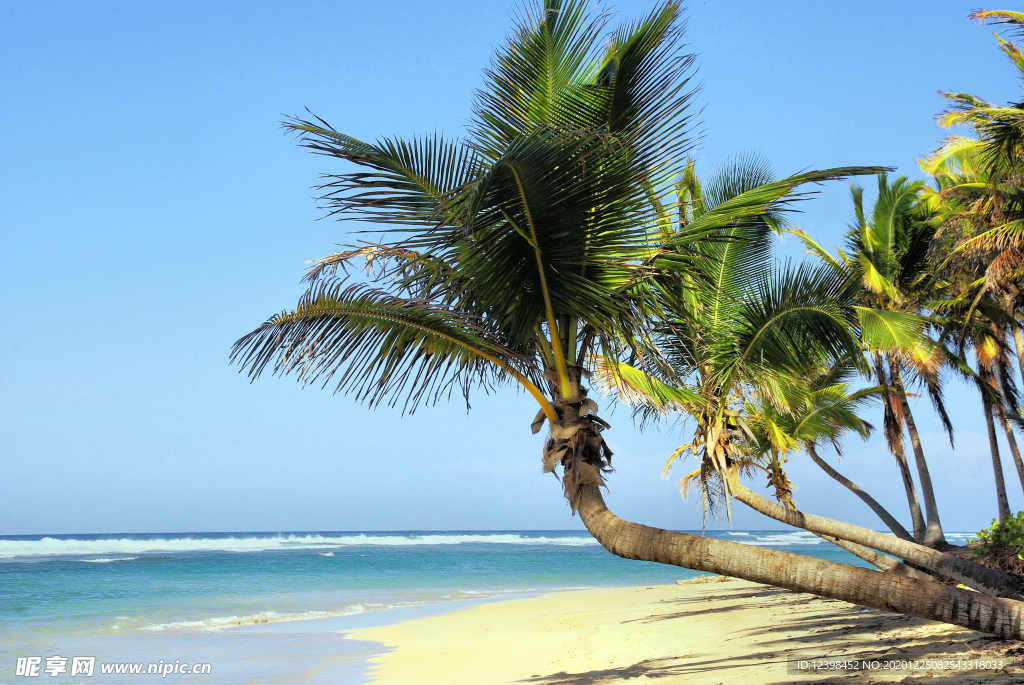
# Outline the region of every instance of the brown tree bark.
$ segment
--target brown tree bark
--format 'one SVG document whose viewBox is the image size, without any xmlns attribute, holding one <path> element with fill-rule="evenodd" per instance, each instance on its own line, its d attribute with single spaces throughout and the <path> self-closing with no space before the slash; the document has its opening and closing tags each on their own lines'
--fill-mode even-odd
<svg viewBox="0 0 1024 685">
<path fill-rule="evenodd" d="M 914 482 L 902 446 L 902 433 L 889 435 L 890 427 L 894 432 L 900 424 L 898 417 L 901 413 L 898 401 L 894 395 L 889 376 L 886 370 L 885 360 L 881 354 L 874 354 L 874 361 L 876 380 L 884 388 L 882 396 L 884 406 L 887 442 L 899 468 L 905 489 L 909 508 L 915 541 L 922 541 L 926 533 L 926 525 L 921 510 Z"/>
<path fill-rule="evenodd" d="M 863 546 L 837 538 L 823 535 L 817 535 L 822 539 L 841 548 L 882 571 L 889 571 L 894 569 L 901 564 L 899 561 Z"/>
<path fill-rule="evenodd" d="M 907 398 L 898 362 L 890 356 L 889 363 L 890 372 L 911 441 L 925 506 L 926 526 L 924 537 L 920 540 L 923 544 L 934 547 L 938 547 L 946 544 L 938 512 L 930 474 L 917 428 Z"/>
<path fill-rule="evenodd" d="M 999 419 L 1006 436 L 1010 450 L 1018 475 L 1023 490 L 1024 488 L 1024 466 L 1012 427 L 1006 417 L 1005 412 L 999 411 Z"/>
<path fill-rule="evenodd" d="M 737 475 L 733 473 L 730 478 L 730 490 L 734 498 L 761 513 L 774 519 L 820 535 L 843 539 L 896 557 L 910 564 L 942 575 L 989 595 L 1024 600 L 1024 578 L 1019 577 L 912 542 L 846 523 L 786 508 L 754 493 L 740 483 Z"/>
<path fill-rule="evenodd" d="M 577 504 L 580 516 L 589 531 L 608 551 L 624 558 L 650 561 L 719 574 L 840 600 L 863 606 L 954 624 L 1011 639 L 1023 638 L 1024 603 L 1003 599 L 902 575 L 844 565 L 785 552 L 650 527 L 622 520 L 608 510 L 597 486 L 587 484 L 580 489 Z"/>
<path fill-rule="evenodd" d="M 913 537 L 885 508 L 861 488 L 834 469 L 817 454 L 815 446 L 809 443 L 805 446 L 812 460 L 831 477 L 855 494 L 870 507 L 897 537 L 905 540 L 912 541 Z"/>
<path fill-rule="evenodd" d="M 897 560 L 860 545 L 836 538 L 823 535 L 817 536 L 845 550 L 881 571 L 905 574 L 924 580 L 935 581 L 935 577 L 911 567 Z"/>
<path fill-rule="evenodd" d="M 983 407 L 985 413 L 996 488 L 998 515 L 1000 520 L 1011 515 L 1005 488 L 1005 484 L 994 423 L 993 408 L 988 398 L 983 396 Z"/>
</svg>

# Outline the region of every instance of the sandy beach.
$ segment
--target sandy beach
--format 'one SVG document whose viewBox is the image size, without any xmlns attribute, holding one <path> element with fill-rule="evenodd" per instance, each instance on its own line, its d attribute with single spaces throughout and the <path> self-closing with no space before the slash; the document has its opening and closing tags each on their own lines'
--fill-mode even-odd
<svg viewBox="0 0 1024 685">
<path fill-rule="evenodd" d="M 874 683 L 1024 683 L 1024 669 L 1010 662 L 1024 652 L 1023 643 L 999 641 L 980 633 L 737 580 L 706 577 L 679 584 L 570 591 L 480 605 L 454 613 L 355 631 L 353 638 L 381 641 L 393 650 L 375 659 L 374 674 L 381 685 L 540 683 L 554 684 L 685 683 L 689 685 L 815 682 Z M 787 661 L 795 656 L 942 661 L 1004 657 L 1007 667 L 1000 670 L 954 671 L 935 668 L 834 674 L 787 672 Z"/>
</svg>

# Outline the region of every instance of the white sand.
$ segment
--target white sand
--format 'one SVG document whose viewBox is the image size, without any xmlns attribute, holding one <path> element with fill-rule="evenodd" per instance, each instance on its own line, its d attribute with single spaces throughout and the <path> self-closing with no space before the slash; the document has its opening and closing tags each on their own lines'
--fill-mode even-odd
<svg viewBox="0 0 1024 685">
<path fill-rule="evenodd" d="M 454 613 L 355 631 L 353 638 L 381 641 L 394 650 L 377 659 L 374 673 L 382 685 L 496 685 L 506 683 L 586 684 L 643 683 L 706 685 L 812 682 L 872 683 L 877 682 L 934 683 L 1024 683 L 1024 669 L 1013 665 L 1001 671 L 967 671 L 929 670 L 826 675 L 806 673 L 787 674 L 787 657 L 798 655 L 859 658 L 956 659 L 1002 654 L 1023 644 L 1005 642 L 965 629 L 904 617 L 742 581 L 717 582 L 575 591 L 480 605 Z"/>
</svg>

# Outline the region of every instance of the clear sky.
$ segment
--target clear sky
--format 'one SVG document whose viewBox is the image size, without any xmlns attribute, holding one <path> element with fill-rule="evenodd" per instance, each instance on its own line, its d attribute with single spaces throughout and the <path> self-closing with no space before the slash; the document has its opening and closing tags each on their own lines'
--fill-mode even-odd
<svg viewBox="0 0 1024 685">
<path fill-rule="evenodd" d="M 387 407 L 371 411 L 342 396 L 268 376 L 252 385 L 227 364 L 231 343 L 275 312 L 295 304 L 304 263 L 347 242 L 345 225 L 322 220 L 312 198 L 318 173 L 338 170 L 337 164 L 301 150 L 277 128 L 282 116 L 310 109 L 337 128 L 361 138 L 461 129 L 486 62 L 509 28 L 513 3 L 501 1 L 78 3 L 0 0 L 0 522 L 0 534 L 125 532 L 434 529 L 575 529 L 555 478 L 540 473 L 540 437 L 529 434 L 533 400 L 510 391 L 475 397 L 469 414 L 460 400 L 403 417 Z M 936 90 L 966 91 L 1003 103 L 1020 92 L 988 29 L 965 19 L 978 0 L 889 2 L 691 2 L 688 40 L 698 57 L 703 139 L 698 153 L 705 169 L 732 152 L 759 151 L 772 160 L 778 174 L 852 164 L 892 165 L 908 176 L 943 135 L 933 122 L 943 103 Z M 972 390 L 951 385 L 947 396 L 957 431 L 957 450 L 951 452 L 925 399 L 915 403 L 947 530 L 977 530 L 995 515 L 994 487 L 980 403 Z M 690 435 L 678 427 L 640 433 L 622 408 L 610 416 L 615 466 L 609 503 L 622 517 L 673 529 L 700 528 L 700 513 L 660 476 L 665 456 Z M 879 527 L 865 506 L 798 455 L 788 468 L 802 509 Z M 897 470 L 880 440 L 848 445 L 841 468 L 908 522 Z M 836 184 L 808 203 L 796 221 L 831 246 L 851 215 L 846 184 Z M 1011 507 L 1024 509 L 1024 498 L 1009 455 L 1003 451 Z M 779 527 L 736 506 L 735 528 Z M 653 2 L 630 0 L 615 5 L 624 18 L 648 11 Z"/>
</svg>

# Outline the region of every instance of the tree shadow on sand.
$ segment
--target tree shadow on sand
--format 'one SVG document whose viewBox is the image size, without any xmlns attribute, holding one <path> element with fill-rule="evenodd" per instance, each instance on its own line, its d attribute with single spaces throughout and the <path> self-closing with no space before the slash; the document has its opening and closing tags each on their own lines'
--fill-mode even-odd
<svg viewBox="0 0 1024 685">
<path fill-rule="evenodd" d="M 1011 657 L 1024 656 L 1024 644 L 1006 642 L 965 629 L 952 635 L 900 635 L 899 631 L 932 623 L 926 620 L 862 609 L 840 602 L 767 587 L 763 590 L 745 590 L 667 600 L 659 604 L 687 608 L 623 622 L 649 623 L 707 615 L 708 608 L 698 608 L 709 599 L 741 600 L 734 605 L 714 608 L 715 614 L 776 604 L 779 595 L 790 595 L 785 606 L 818 609 L 821 602 L 836 604 L 825 617 L 818 610 L 781 616 L 769 626 L 762 625 L 739 631 L 748 636 L 760 635 L 759 650 L 724 656 L 718 650 L 642 660 L 629 665 L 572 673 L 565 671 L 535 676 L 518 681 L 551 685 L 595 685 L 624 682 L 643 676 L 650 680 L 668 679 L 685 683 L 686 677 L 721 671 L 724 679 L 735 669 L 751 669 L 751 675 L 770 665 L 776 666 L 773 682 L 786 682 L 786 660 L 811 657 L 818 658 L 895 659 L 934 654 L 938 658 L 974 658 L 997 655 Z M 905 671 L 893 680 L 893 672 L 875 674 L 870 672 L 813 675 L 808 673 L 794 674 L 793 681 L 823 683 L 868 683 L 897 682 L 910 684 L 927 683 L 950 685 L 958 683 L 1024 683 L 1024 672 L 1013 666 L 1009 671 Z M 855 646 L 844 639 L 851 633 L 866 635 L 875 634 L 874 640 Z M 756 680 L 763 683 L 763 673 Z"/>
<path fill-rule="evenodd" d="M 615 682 L 622 680 L 627 680 L 645 676 L 650 679 L 655 679 L 685 675 L 689 671 L 683 663 L 683 657 L 675 658 L 651 659 L 641 661 L 629 666 L 575 673 L 561 672 L 543 676 L 532 677 L 518 682 L 543 683 L 550 685 L 560 685 L 564 684 L 581 685 Z"/>
<path fill-rule="evenodd" d="M 599 685 L 627 681 L 644 676 L 650 680 L 677 678 L 684 682 L 685 677 L 710 671 L 720 671 L 737 668 L 753 669 L 771 664 L 785 665 L 786 658 L 766 658 L 755 664 L 750 664 L 749 659 L 756 659 L 761 655 L 744 655 L 741 663 L 729 663 L 741 660 L 727 658 L 694 662 L 678 657 L 643 660 L 628 666 L 571 673 L 565 671 L 519 680 L 525 683 L 543 683 L 547 685 Z M 845 673 L 813 679 L 810 674 L 794 675 L 794 682 L 835 683 L 870 683 L 897 682 L 907 685 L 929 684 L 934 685 L 988 684 L 999 685 L 1024 682 L 1020 669 L 1016 668 L 1010 671 L 981 671 L 937 673 L 889 672 L 877 677 L 870 672 L 861 672 L 856 675 Z M 770 682 L 787 682 L 783 672 Z M 897 673 L 902 677 L 896 680 L 891 679 Z M 760 677 L 756 682 L 768 682 Z"/>
</svg>

